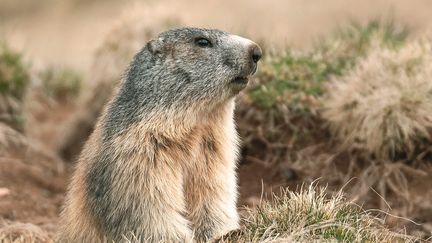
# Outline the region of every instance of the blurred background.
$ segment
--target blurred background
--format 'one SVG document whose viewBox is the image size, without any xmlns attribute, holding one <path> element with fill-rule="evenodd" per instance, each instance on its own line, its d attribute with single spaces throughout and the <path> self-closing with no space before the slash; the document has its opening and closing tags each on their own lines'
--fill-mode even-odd
<svg viewBox="0 0 432 243">
<path fill-rule="evenodd" d="M 321 3 L 314 1 L 291 0 L 251 1 L 242 0 L 238 1 L 201 1 L 191 0 L 183 1 L 167 0 L 161 1 L 150 0 L 143 1 L 146 6 L 141 20 L 169 17 L 182 20 L 182 25 L 217 28 L 236 33 L 243 33 L 256 40 L 265 40 L 278 47 L 285 46 L 306 48 L 318 38 L 350 21 L 365 23 L 371 19 L 382 18 L 392 18 L 412 29 L 414 35 L 422 34 L 430 29 L 432 22 L 432 18 L 430 14 L 431 2 L 426 0 L 407 1 L 399 0 L 376 1 L 332 0 Z M 68 0 L 64 1 L 46 0 L 37 1 L 27 0 L 2 0 L 0 11 L 1 20 L 0 24 L 2 37 L 8 41 L 12 47 L 22 51 L 36 62 L 46 64 L 60 64 L 87 71 L 93 51 L 100 45 L 103 39 L 115 23 L 130 11 L 134 10 L 133 6 L 138 1 L 130 0 L 119 1 L 111 0 L 106 1 L 98 0 L 85 1 L 81 0 Z"/>
<path fill-rule="evenodd" d="M 21 223 L 31 223 L 29 232 L 40 232 L 41 242 L 50 238 L 55 231 L 68 180 L 82 145 L 86 141 L 101 110 L 134 54 L 150 39 L 166 29 L 182 26 L 217 28 L 253 39 L 263 47 L 264 57 L 257 74 L 249 86 L 237 99 L 236 119 L 243 142 L 239 169 L 240 197 L 239 206 L 256 207 L 262 199 L 287 187 L 293 191 L 313 182 L 325 186 L 329 195 L 342 189 L 345 197 L 366 209 L 374 209 L 385 225 L 394 230 L 426 239 L 432 235 L 432 149 L 432 50 L 430 38 L 432 27 L 432 2 L 428 0 L 356 0 L 328 0 L 324 1 L 302 0 L 212 0 L 208 1 L 186 0 L 127 0 L 121 1 L 103 0 L 0 0 L 0 234 L 23 232 Z"/>
</svg>

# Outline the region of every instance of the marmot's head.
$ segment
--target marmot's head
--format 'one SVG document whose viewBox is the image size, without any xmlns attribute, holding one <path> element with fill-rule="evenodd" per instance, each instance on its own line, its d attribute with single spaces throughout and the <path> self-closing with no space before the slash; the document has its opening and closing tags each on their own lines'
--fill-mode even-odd
<svg viewBox="0 0 432 243">
<path fill-rule="evenodd" d="M 256 71 L 258 62 L 262 55 L 260 47 L 250 40 L 218 30 L 191 28 L 180 28 L 161 33 L 158 37 L 150 41 L 141 52 L 137 54 L 131 65 L 127 78 L 133 80 L 134 87 L 146 93 L 148 102 L 155 102 L 161 105 L 169 105 L 190 104 L 194 102 L 207 103 L 218 103 L 234 96 L 247 85 L 249 77 Z"/>
<path fill-rule="evenodd" d="M 116 133 L 125 129 L 131 124 L 147 118 L 146 125 L 151 126 L 155 125 L 160 130 L 161 122 L 174 120 L 178 123 L 180 119 L 187 118 L 189 123 L 196 118 L 202 120 L 202 112 L 214 113 L 214 108 L 233 98 L 239 91 L 246 87 L 249 77 L 257 70 L 257 64 L 262 54 L 258 45 L 249 40 L 217 30 L 190 28 L 181 28 L 162 33 L 156 38 L 148 42 L 145 46 L 134 58 L 117 95 L 113 102 L 109 107 L 106 119 L 106 136 L 110 137 Z M 179 124 L 175 126 L 167 126 L 163 129 L 177 129 Z"/>
</svg>

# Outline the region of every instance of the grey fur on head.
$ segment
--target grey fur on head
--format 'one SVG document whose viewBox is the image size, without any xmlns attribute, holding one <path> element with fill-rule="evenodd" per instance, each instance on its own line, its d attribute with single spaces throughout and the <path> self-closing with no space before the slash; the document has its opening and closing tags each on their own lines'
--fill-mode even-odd
<svg viewBox="0 0 432 243">
<path fill-rule="evenodd" d="M 165 112 L 178 110 L 197 105 L 201 107 L 211 107 L 231 98 L 246 86 L 245 82 L 236 83 L 236 78 L 246 78 L 256 71 L 256 61 L 251 60 L 251 47 L 244 44 L 247 40 L 219 30 L 194 28 L 180 28 L 161 33 L 158 37 L 148 42 L 145 46 L 134 58 L 126 74 L 118 95 L 116 99 L 108 112 L 107 123 L 111 132 L 122 130 L 131 123 L 142 120 L 146 113 L 161 111 Z M 208 46 L 200 46 L 198 42 L 203 39 L 209 41 Z M 260 56 L 259 46 L 254 45 L 255 51 Z"/>
</svg>

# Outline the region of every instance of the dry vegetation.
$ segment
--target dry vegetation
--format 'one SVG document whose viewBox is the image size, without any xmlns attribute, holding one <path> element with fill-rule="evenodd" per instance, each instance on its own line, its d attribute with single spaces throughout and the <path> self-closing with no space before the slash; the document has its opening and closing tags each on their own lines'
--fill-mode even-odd
<svg viewBox="0 0 432 243">
<path fill-rule="evenodd" d="M 291 185 L 320 178 L 321 183 L 330 184 L 329 190 L 336 190 L 348 183 L 346 190 L 350 198 L 368 207 L 377 207 L 388 212 L 424 221 L 430 221 L 422 216 L 431 206 L 425 198 L 431 199 L 429 192 L 421 195 L 412 188 L 419 186 L 425 190 L 431 182 L 428 176 L 432 172 L 430 161 L 430 136 L 428 106 L 430 105 L 428 83 L 432 76 L 429 72 L 429 41 L 407 41 L 408 31 L 390 22 L 373 21 L 365 26 L 353 24 L 324 39 L 311 50 L 304 52 L 289 50 L 284 53 L 268 54 L 254 83 L 241 98 L 237 112 L 240 131 L 244 140 L 244 163 L 259 163 L 265 168 L 271 168 L 278 183 Z M 410 227 L 408 221 L 391 219 L 387 223 Z M 422 235 L 429 235 L 428 228 L 419 227 L 427 232 Z"/>
<path fill-rule="evenodd" d="M 53 242 L 52 238 L 44 231 L 37 226 L 33 224 L 16 223 L 12 223 L 0 222 L 0 242 L 9 243 L 44 243 Z"/>
<path fill-rule="evenodd" d="M 22 59 L 21 55 L 9 49 L 9 47 L 4 43 L 0 43 L 0 116 L 0 121 L 9 125 L 15 129 L 21 131 L 23 130 L 23 125 L 24 119 L 22 111 L 23 109 L 22 103 L 29 81 L 29 74 L 26 65 Z"/>
<path fill-rule="evenodd" d="M 250 178 L 259 183 L 254 174 L 244 174 L 244 168 L 252 164 L 271 172 L 269 184 L 294 186 L 312 182 L 319 178 L 321 184 L 329 184 L 327 188 L 317 188 L 313 186 L 295 191 L 285 189 L 252 207 L 245 210 L 241 229 L 221 238 L 220 242 L 397 242 L 414 241 L 415 237 L 407 236 L 404 230 L 424 239 L 431 236 L 432 214 L 432 195 L 429 189 L 432 168 L 430 159 L 431 111 L 432 48 L 429 40 L 407 42 L 408 31 L 390 22 L 373 21 L 365 25 L 352 24 L 324 38 L 308 51 L 284 50 L 267 51 L 256 78 L 238 100 L 237 118 L 239 130 L 243 138 L 243 157 L 240 168 L 240 183 L 243 188 L 250 186 L 243 181 Z M 67 161 L 76 157 L 83 143 L 91 131 L 97 117 L 134 53 L 150 38 L 163 29 L 178 25 L 182 20 L 171 18 L 172 14 L 154 16 L 147 11 L 144 16 L 137 5 L 134 13 L 128 13 L 112 30 L 94 56 L 91 75 L 83 76 L 66 68 L 50 68 L 36 75 L 41 82 L 37 86 L 21 57 L 4 46 L 0 57 L 0 242 L 49 242 L 54 231 L 69 171 Z M 46 134 L 31 132 L 27 135 L 21 133 L 25 115 L 29 115 L 34 129 L 46 122 L 58 123 L 57 114 L 66 111 L 72 115 L 72 119 L 61 118 L 58 135 L 60 143 L 45 141 Z M 424 224 L 418 225 L 391 216 L 383 211 L 413 219 Z M 45 112 L 33 104 L 48 104 Z M 380 214 L 362 208 L 381 208 Z M 79 108 L 67 110 L 71 101 Z M 24 115 L 23 103 L 31 104 Z M 24 97 L 28 85 L 33 86 Z M 343 186 L 345 195 L 339 191 Z M 249 198 L 242 198 L 242 204 Z"/>
<path fill-rule="evenodd" d="M 415 238 L 403 234 L 392 232 L 385 228 L 383 221 L 375 216 L 370 212 L 365 211 L 357 205 L 346 201 L 340 192 L 329 198 L 325 193 L 325 188 L 318 188 L 311 185 L 308 188 L 302 189 L 298 193 L 282 189 L 280 195 L 273 195 L 271 201 L 264 201 L 254 209 L 248 209 L 241 228 L 221 238 L 219 242 L 329 242 L 333 241 L 344 242 L 414 242 Z"/>
<path fill-rule="evenodd" d="M 328 97 L 325 101 L 325 111 L 323 115 L 330 125 L 333 133 L 337 135 L 343 145 L 347 145 L 349 150 L 357 150 L 375 158 L 397 160 L 403 158 L 413 158 L 414 154 L 426 151 L 431 142 L 432 120 L 432 84 L 430 79 L 432 75 L 432 50 L 430 41 L 420 41 L 411 43 L 398 50 L 389 49 L 378 46 L 350 72 L 340 80 L 334 81 L 329 88 Z"/>
<path fill-rule="evenodd" d="M 331 78 L 340 77 L 348 70 L 354 66 L 358 60 L 367 54 L 373 43 L 379 43 L 384 46 L 393 47 L 401 45 L 405 40 L 407 33 L 405 29 L 396 27 L 392 22 L 384 24 L 377 21 L 373 21 L 365 26 L 353 24 L 324 39 L 312 49 L 306 52 L 299 52 L 288 50 L 281 52 L 269 53 L 265 58 L 260 68 L 256 84 L 250 87 L 241 101 L 243 105 L 239 106 L 240 127 L 243 137 L 246 141 L 246 149 L 251 152 L 247 154 L 256 159 L 272 163 L 284 160 L 294 148 L 296 150 L 307 145 L 315 145 L 321 141 L 315 136 L 326 132 L 322 127 L 321 117 L 319 111 L 323 108 L 321 98 L 325 92 L 325 85 Z M 265 150 L 260 149 L 264 144 Z"/>
<path fill-rule="evenodd" d="M 67 101 L 76 99 L 80 92 L 82 88 L 82 78 L 79 73 L 73 70 L 65 68 L 55 67 L 51 67 L 45 70 L 40 74 L 42 82 L 42 88 L 47 96 L 56 100 Z"/>
</svg>

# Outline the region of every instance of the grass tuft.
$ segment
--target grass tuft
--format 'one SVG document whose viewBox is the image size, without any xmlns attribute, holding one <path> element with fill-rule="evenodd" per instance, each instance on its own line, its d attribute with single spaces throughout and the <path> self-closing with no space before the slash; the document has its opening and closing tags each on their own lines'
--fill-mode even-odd
<svg viewBox="0 0 432 243">
<path fill-rule="evenodd" d="M 67 100 L 72 98 L 76 98 L 79 94 L 82 86 L 82 79 L 81 75 L 77 72 L 73 70 L 64 68 L 57 68 L 51 67 L 41 73 L 41 77 L 43 84 L 43 89 L 47 95 L 57 100 Z"/>
<path fill-rule="evenodd" d="M 0 44 L 0 93 L 10 95 L 17 99 L 21 99 L 24 95 L 29 82 L 29 75 L 27 67 L 22 58 L 21 54 L 18 53 L 11 50 L 5 43 Z"/>
<path fill-rule="evenodd" d="M 293 192 L 283 189 L 280 196 L 274 195 L 272 201 L 265 201 L 259 206 L 254 209 L 247 209 L 247 215 L 243 220 L 241 229 L 230 233 L 220 239 L 220 242 L 331 242 L 335 241 L 342 242 L 414 242 L 415 239 L 405 235 L 390 231 L 383 226 L 383 222 L 378 218 L 363 210 L 358 206 L 345 200 L 341 193 L 339 193 L 330 197 L 325 194 L 325 188 L 319 188 L 311 185 L 306 189 L 301 189 L 300 192 Z"/>
<path fill-rule="evenodd" d="M 24 62 L 21 54 L 13 51 L 4 43 L 0 43 L 0 121 L 9 125 L 15 129 L 21 131 L 24 129 L 24 117 L 22 113 L 22 103 L 30 80 L 28 68 Z"/>
<path fill-rule="evenodd" d="M 375 48 L 368 56 L 359 62 L 358 66 L 345 76 L 335 80 L 329 86 L 328 97 L 324 100 L 325 108 L 323 115 L 328 122 L 333 133 L 342 142 L 344 146 L 351 150 L 357 150 L 380 159 L 398 160 L 402 158 L 410 158 L 423 148 L 427 147 L 432 140 L 430 135 L 432 131 L 432 85 L 430 81 L 432 77 L 432 44 L 428 41 L 418 41 L 407 45 L 398 50 L 379 47 Z"/>
</svg>

